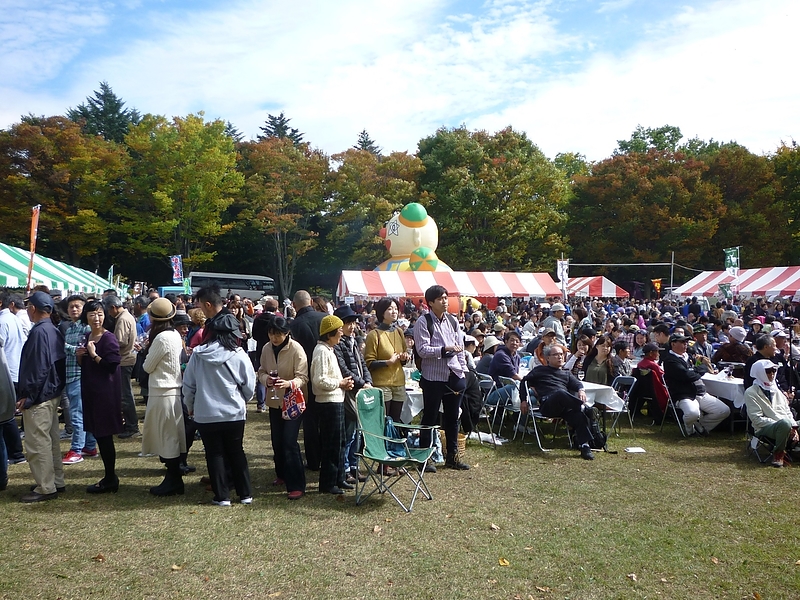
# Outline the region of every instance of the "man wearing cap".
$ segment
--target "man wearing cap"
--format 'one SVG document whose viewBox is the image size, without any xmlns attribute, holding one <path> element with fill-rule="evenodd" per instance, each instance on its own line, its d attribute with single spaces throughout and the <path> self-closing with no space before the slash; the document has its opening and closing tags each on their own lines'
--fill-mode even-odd
<svg viewBox="0 0 800 600">
<path fill-rule="evenodd" d="M 711 360 L 714 352 L 713 347 L 707 340 L 707 330 L 703 325 L 699 324 L 693 328 L 693 334 L 694 342 L 690 344 L 688 350 L 689 354 L 694 356 L 695 366 L 702 373 L 716 373 L 717 371 Z"/>
<path fill-rule="evenodd" d="M 121 358 L 120 371 L 122 386 L 122 410 L 124 422 L 124 431 L 117 436 L 120 438 L 127 438 L 140 435 L 135 404 L 131 382 L 131 378 L 136 359 L 134 348 L 137 338 L 137 329 L 136 320 L 124 307 L 120 298 L 115 295 L 109 295 L 102 300 L 106 312 L 114 321 L 114 333 L 118 340 Z"/>
<path fill-rule="evenodd" d="M 58 491 L 65 491 L 57 410 L 66 381 L 66 358 L 63 335 L 53 324 L 50 317 L 54 307 L 52 299 L 46 292 L 36 292 L 28 298 L 27 312 L 33 325 L 22 351 L 19 374 L 17 410 L 22 410 L 26 433 L 26 443 L 28 463 L 36 483 L 34 490 L 21 498 L 22 502 L 31 503 L 58 498 Z"/>
<path fill-rule="evenodd" d="M 18 387 L 20 362 L 23 347 L 27 339 L 27 335 L 22 322 L 11 310 L 15 299 L 13 295 L 4 292 L 0 297 L 0 338 L 0 342 L 3 346 L 14 387 Z M 21 438 L 15 417 L 0 425 L 7 452 L 7 460 L 12 464 L 20 464 L 26 461 L 23 451 Z"/>
<path fill-rule="evenodd" d="M 729 332 L 730 340 L 719 347 L 712 357 L 712 362 L 716 364 L 720 362 L 745 363 L 752 356 L 752 352 L 749 347 L 744 344 L 747 333 L 743 327 L 738 326 L 731 327 Z"/>
<path fill-rule="evenodd" d="M 688 435 L 706 435 L 730 415 L 730 408 L 722 401 L 706 392 L 701 373 L 696 369 L 687 352 L 687 344 L 690 338 L 681 335 L 673 334 L 669 339 L 670 350 L 662 356 L 662 360 L 666 383 L 672 398 L 683 412 L 684 425 Z"/>
<path fill-rule="evenodd" d="M 542 323 L 542 327 L 552 329 L 555 333 L 557 342 L 563 346 L 567 345 L 562 322 L 565 312 L 565 306 L 561 303 L 554 303 L 551 308 L 550 314 Z"/>
</svg>

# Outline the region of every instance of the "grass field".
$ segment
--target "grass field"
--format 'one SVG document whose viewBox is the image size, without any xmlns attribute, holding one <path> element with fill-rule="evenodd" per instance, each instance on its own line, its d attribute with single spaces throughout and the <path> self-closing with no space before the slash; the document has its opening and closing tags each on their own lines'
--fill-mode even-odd
<svg viewBox="0 0 800 600">
<path fill-rule="evenodd" d="M 599 454 L 594 462 L 582 461 L 561 436 L 555 440 L 553 453 L 542 454 L 534 446 L 517 442 L 495 450 L 470 441 L 466 456 L 473 468 L 467 472 L 440 471 L 427 477 L 434 500 L 418 500 L 413 513 L 406 514 L 388 498 L 374 498 L 357 508 L 352 491 L 340 498 L 316 493 L 316 474 L 309 473 L 308 495 L 296 503 L 287 501 L 284 490 L 271 487 L 273 475 L 267 415 L 251 412 L 245 433 L 256 500 L 252 506 L 215 507 L 199 479 L 205 472 L 201 442 L 196 442 L 189 459 L 199 470 L 187 479 L 185 496 L 155 499 L 146 489 L 160 482 L 164 471 L 157 458 L 139 458 L 141 439 L 118 440 L 119 494 L 89 497 L 83 489 L 103 476 L 99 458 L 65 467 L 68 492 L 59 500 L 26 506 L 18 501 L 32 483 L 28 465 L 10 466 L 10 488 L 0 494 L 3 542 L 0 564 L 0 597 L 11 599 L 48 598 L 368 598 L 571 599 L 654 598 L 800 598 L 800 549 L 797 544 L 799 468 L 773 469 L 745 456 L 744 436 L 720 431 L 705 439 L 683 440 L 674 426 L 661 434 L 638 425 L 634 440 L 627 428 L 609 443 L 620 454 Z M 647 454 L 625 454 L 627 445 L 644 446 Z"/>
</svg>

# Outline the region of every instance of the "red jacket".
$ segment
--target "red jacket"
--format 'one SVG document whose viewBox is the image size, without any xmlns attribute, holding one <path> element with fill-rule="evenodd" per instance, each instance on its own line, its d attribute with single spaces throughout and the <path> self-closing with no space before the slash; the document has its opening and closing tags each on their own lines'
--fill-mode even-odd
<svg viewBox="0 0 800 600">
<path fill-rule="evenodd" d="M 658 404 L 662 411 L 666 411 L 669 394 L 664 379 L 664 373 L 661 367 L 654 361 L 644 357 L 637 365 L 637 369 L 644 369 L 652 371 L 653 375 L 652 379 L 654 391 Z"/>
</svg>

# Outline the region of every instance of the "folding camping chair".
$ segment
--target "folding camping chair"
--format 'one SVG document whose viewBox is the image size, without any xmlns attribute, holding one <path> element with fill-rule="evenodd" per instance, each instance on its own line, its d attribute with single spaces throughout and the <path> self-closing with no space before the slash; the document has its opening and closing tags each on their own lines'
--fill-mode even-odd
<svg viewBox="0 0 800 600">
<path fill-rule="evenodd" d="M 541 452 L 548 452 L 552 450 L 544 448 L 541 441 L 543 434 L 538 426 L 537 421 L 551 422 L 552 420 L 542 415 L 538 399 L 532 393 L 526 382 L 521 383 L 526 386 L 528 411 L 523 418 L 519 418 L 523 428 L 522 441 L 524 444 L 525 435 L 528 429 L 528 421 L 532 422 L 532 429 Z"/>
<path fill-rule="evenodd" d="M 611 386 L 623 402 L 623 406 L 621 410 L 615 411 L 606 407 L 605 412 L 612 413 L 617 413 L 611 427 L 612 432 L 617 431 L 617 436 L 619 436 L 619 429 L 617 429 L 618 422 L 622 414 L 626 413 L 629 418 L 629 422 L 631 427 L 632 436 L 635 437 L 633 421 L 629 406 L 629 399 L 637 380 L 631 376 L 617 376 L 612 383 Z"/>
<path fill-rule="evenodd" d="M 637 396 L 643 399 L 647 399 L 651 406 L 656 405 L 656 397 L 654 389 L 653 374 L 651 370 L 635 368 L 633 371 L 636 382 Z M 687 436 L 684 426 L 683 419 L 679 414 L 676 404 L 667 390 L 668 397 L 666 409 L 663 412 L 661 421 L 660 432 L 662 432 L 667 415 L 671 409 L 676 422 L 683 437 Z M 630 396 L 630 389 L 628 395 Z"/>
<path fill-rule="evenodd" d="M 492 407 L 486 404 L 489 394 L 496 389 L 496 385 L 492 377 L 486 374 L 476 373 L 476 374 L 482 394 L 483 405 L 480 412 L 479 422 L 485 421 L 487 426 L 488 431 L 491 437 L 493 447 L 497 448 L 497 437 L 494 432 L 492 422 L 489 414 Z M 483 442 L 476 422 L 475 430 L 478 435 L 479 443 L 483 446 Z"/>
<path fill-rule="evenodd" d="M 424 479 L 425 468 L 436 448 L 417 448 L 409 445 L 407 436 L 394 438 L 385 436 L 386 423 L 382 390 L 374 387 L 360 390 L 356 395 L 358 423 L 358 431 L 363 435 L 364 449 L 357 455 L 367 474 L 367 479 L 356 486 L 356 505 L 360 505 L 368 498 L 376 493 L 388 493 L 406 512 L 410 512 L 419 493 L 430 500 L 432 496 Z M 413 483 L 413 491 L 407 504 L 400 499 L 393 488 L 406 479 Z M 438 427 L 433 427 L 395 423 L 396 429 L 407 430 L 431 429 L 432 435 L 436 435 Z M 394 467 L 402 475 L 395 477 L 384 476 L 384 466 Z M 391 452 L 387 447 L 387 443 L 391 444 Z M 367 493 L 367 486 L 372 487 Z"/>
<path fill-rule="evenodd" d="M 748 455 L 753 454 L 759 462 L 763 464 L 771 461 L 773 457 L 775 445 L 776 443 L 774 439 L 761 435 L 756 435 L 752 424 L 746 410 L 746 405 L 742 405 L 740 411 L 740 415 L 746 419 L 746 435 L 747 443 L 746 450 Z"/>
<path fill-rule="evenodd" d="M 498 379 L 502 387 L 500 389 L 507 386 L 512 386 L 511 396 L 507 399 L 501 398 L 495 413 L 495 421 L 496 419 L 498 410 L 502 416 L 498 430 L 498 435 L 502 430 L 503 424 L 507 413 L 511 413 L 512 417 L 512 422 L 515 422 L 515 426 L 514 435 L 512 439 L 516 439 L 516 436 L 521 413 L 518 386 L 518 382 L 511 378 L 499 376 Z M 513 419 L 513 415 L 517 415 L 517 419 Z M 504 402 L 503 406 L 500 405 L 500 402 Z"/>
</svg>

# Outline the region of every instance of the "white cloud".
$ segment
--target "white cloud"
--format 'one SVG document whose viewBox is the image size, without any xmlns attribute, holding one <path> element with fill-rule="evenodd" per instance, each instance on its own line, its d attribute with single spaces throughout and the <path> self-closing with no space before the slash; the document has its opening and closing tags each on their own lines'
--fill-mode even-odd
<svg viewBox="0 0 800 600">
<path fill-rule="evenodd" d="M 687 139 L 696 135 L 702 139 L 735 140 L 757 153 L 773 151 L 782 139 L 800 134 L 797 109 L 800 83 L 794 76 L 794 33 L 800 23 L 800 7 L 794 2 L 773 3 L 771 12 L 764 6 L 742 1 L 716 3 L 703 11 L 686 9 L 670 21 L 662 24 L 647 41 L 619 56 L 604 54 L 593 56 L 580 72 L 551 82 L 532 97 L 505 110 L 469 121 L 467 125 L 495 130 L 509 124 L 525 131 L 551 157 L 561 151 L 579 151 L 596 160 L 609 156 L 616 146 L 616 140 L 628 138 L 637 125 L 656 127 L 666 124 L 679 126 Z"/>
</svg>

